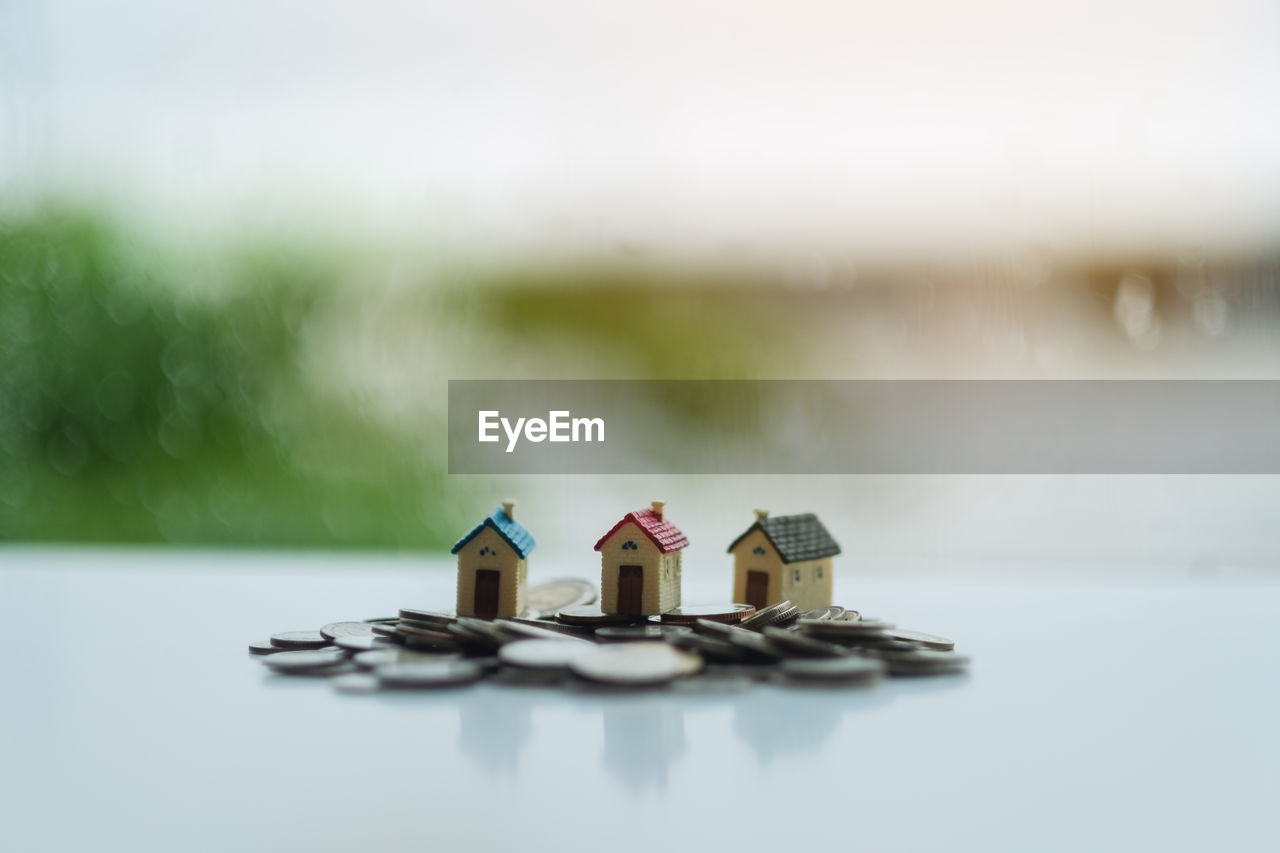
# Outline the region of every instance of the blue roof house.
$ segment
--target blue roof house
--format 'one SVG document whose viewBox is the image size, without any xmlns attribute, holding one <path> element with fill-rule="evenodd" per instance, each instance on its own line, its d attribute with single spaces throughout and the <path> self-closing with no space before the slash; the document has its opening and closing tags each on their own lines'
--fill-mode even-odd
<svg viewBox="0 0 1280 853">
<path fill-rule="evenodd" d="M 527 557 L 537 544 L 528 530 L 514 520 L 514 501 L 505 501 L 453 546 L 452 551 L 458 558 L 456 614 L 460 615 L 487 619 L 516 617 L 524 610 L 527 567 Z"/>
</svg>

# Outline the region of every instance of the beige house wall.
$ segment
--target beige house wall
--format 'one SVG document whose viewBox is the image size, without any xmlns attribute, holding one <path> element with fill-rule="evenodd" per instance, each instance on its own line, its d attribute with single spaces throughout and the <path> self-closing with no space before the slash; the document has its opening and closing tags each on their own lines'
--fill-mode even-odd
<svg viewBox="0 0 1280 853">
<path fill-rule="evenodd" d="M 524 611 L 527 564 L 495 530 L 487 526 L 458 552 L 457 594 L 456 611 L 458 616 L 474 616 L 475 572 L 482 569 L 492 569 L 500 572 L 498 618 L 508 618 L 520 615 Z M 479 553 L 487 547 L 492 553 L 483 555 Z"/>
<path fill-rule="evenodd" d="M 603 612 L 612 613 L 617 611 L 618 580 L 620 565 L 639 565 L 643 567 L 642 611 L 646 614 L 657 614 L 678 606 L 680 602 L 681 564 L 681 551 L 664 555 L 642 529 L 633 522 L 628 522 L 607 539 L 601 548 L 601 588 L 600 605 Z M 623 550 L 622 544 L 632 540 L 637 546 L 636 550 Z"/>
<path fill-rule="evenodd" d="M 747 574 L 750 570 L 766 571 L 769 579 L 767 604 L 771 605 L 789 599 L 802 610 L 831 605 L 833 558 L 784 564 L 780 556 L 763 532 L 757 529 L 753 531 L 733 548 L 734 561 L 733 601 L 746 602 Z M 757 546 L 763 547 L 766 553 L 759 555 L 752 553 Z"/>
<path fill-rule="evenodd" d="M 831 604 L 833 559 L 829 557 L 821 560 L 799 562 L 783 565 L 781 583 L 782 598 L 793 602 L 802 610 L 828 606 Z"/>
<path fill-rule="evenodd" d="M 772 604 L 783 600 L 781 593 L 781 557 L 762 531 L 755 529 L 735 546 L 732 552 L 734 559 L 733 601 L 741 603 L 747 601 L 747 571 L 763 571 L 768 574 L 769 580 L 767 604 Z M 763 547 L 766 554 L 758 555 L 753 553 L 756 547 Z"/>
</svg>

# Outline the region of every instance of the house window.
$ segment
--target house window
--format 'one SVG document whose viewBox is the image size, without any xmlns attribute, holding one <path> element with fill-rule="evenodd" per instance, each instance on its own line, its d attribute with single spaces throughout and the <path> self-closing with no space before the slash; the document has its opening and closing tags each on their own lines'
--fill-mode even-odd
<svg viewBox="0 0 1280 853">
<path fill-rule="evenodd" d="M 766 554 L 766 550 L 761 546 L 756 546 L 753 550 L 753 554 L 757 555 L 761 555 L 761 556 Z"/>
<path fill-rule="evenodd" d="M 820 564 L 816 566 L 816 576 L 819 580 L 823 578 L 823 566 Z"/>
<path fill-rule="evenodd" d="M 801 570 L 798 568 L 794 570 L 794 581 L 798 583 L 801 582 Z"/>
<path fill-rule="evenodd" d="M 627 540 L 622 544 L 621 549 L 624 550 L 633 550 L 631 551 L 639 550 L 637 544 L 632 540 Z"/>
</svg>

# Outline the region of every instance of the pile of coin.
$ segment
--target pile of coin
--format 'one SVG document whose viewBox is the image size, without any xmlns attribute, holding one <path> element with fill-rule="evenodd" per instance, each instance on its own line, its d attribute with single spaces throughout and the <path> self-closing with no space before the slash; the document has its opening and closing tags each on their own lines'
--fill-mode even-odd
<svg viewBox="0 0 1280 853">
<path fill-rule="evenodd" d="M 886 676 L 932 676 L 964 671 L 970 659 L 955 652 L 952 640 L 902 628 L 838 606 L 802 611 L 788 600 L 759 610 L 744 604 L 686 605 L 658 616 L 634 617 L 606 614 L 594 606 L 596 590 L 589 582 L 569 579 L 533 586 L 527 596 L 530 606 L 524 618 L 486 620 L 412 608 L 401 609 L 395 617 L 329 623 L 316 631 L 290 631 L 248 646 L 274 672 L 287 675 L 331 677 L 336 688 L 346 692 L 453 687 L 490 678 L 500 683 L 524 685 L 564 685 L 579 688 L 648 688 L 673 684 L 682 689 L 761 681 L 794 686 L 845 686 L 870 684 Z"/>
</svg>

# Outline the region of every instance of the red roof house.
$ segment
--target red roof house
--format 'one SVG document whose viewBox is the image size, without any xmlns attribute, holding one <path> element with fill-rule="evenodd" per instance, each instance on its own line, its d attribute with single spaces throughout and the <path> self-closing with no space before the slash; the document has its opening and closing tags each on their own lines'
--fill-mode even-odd
<svg viewBox="0 0 1280 853">
<path fill-rule="evenodd" d="M 681 585 L 681 554 L 689 543 L 682 531 L 666 518 L 663 501 L 653 501 L 651 507 L 628 513 L 598 540 L 594 548 L 602 555 L 601 608 L 604 612 L 638 616 L 662 613 L 679 606 Z"/>
</svg>

